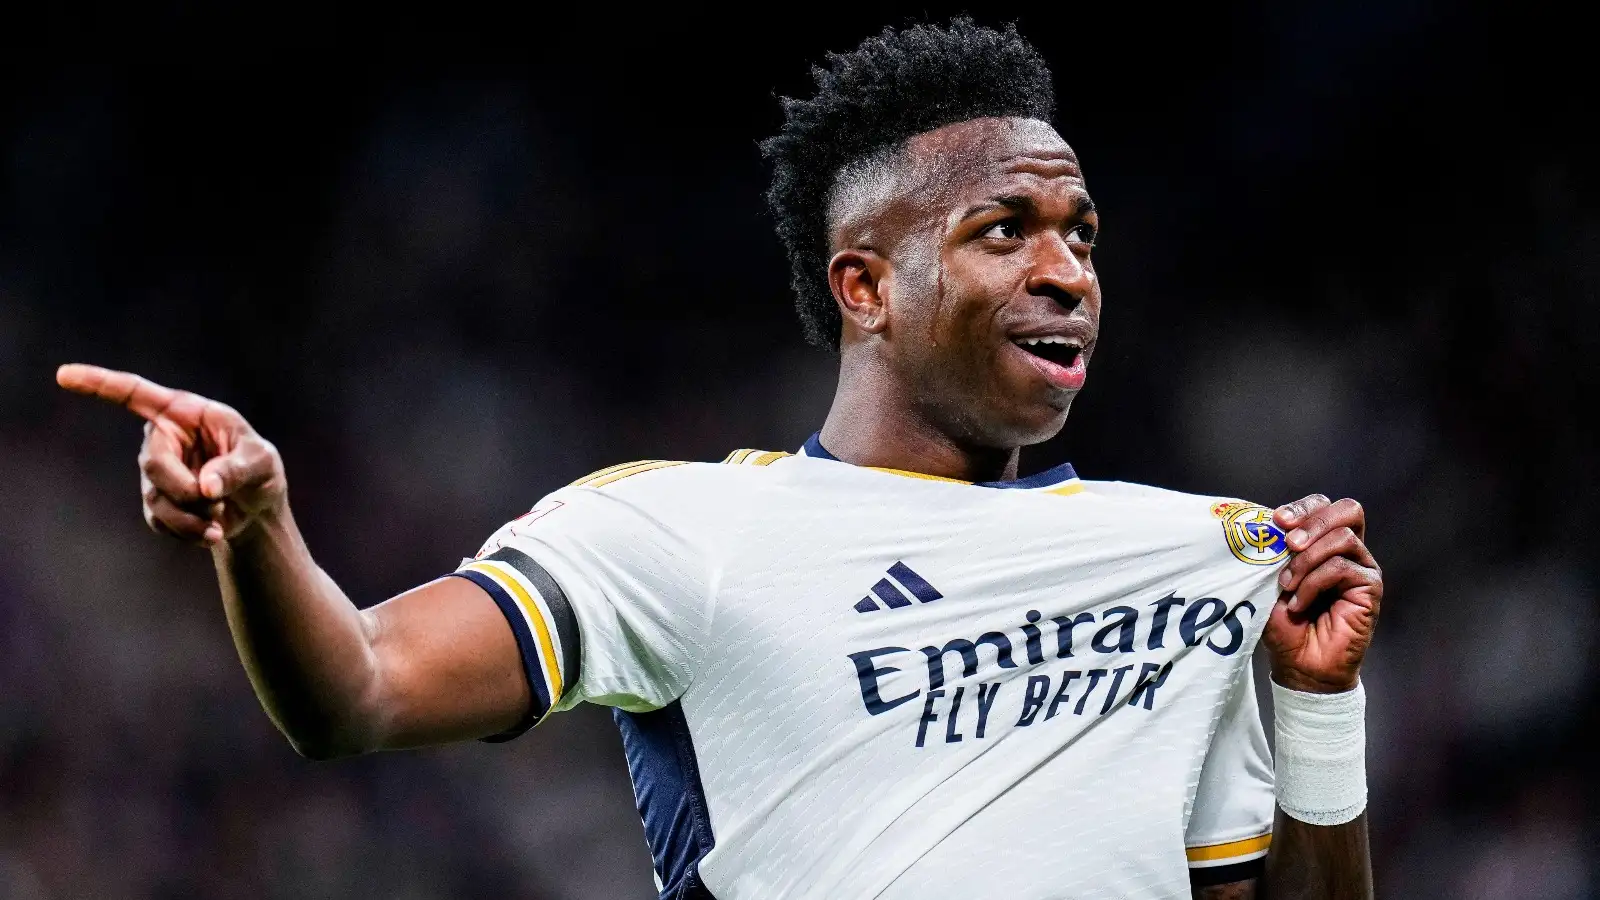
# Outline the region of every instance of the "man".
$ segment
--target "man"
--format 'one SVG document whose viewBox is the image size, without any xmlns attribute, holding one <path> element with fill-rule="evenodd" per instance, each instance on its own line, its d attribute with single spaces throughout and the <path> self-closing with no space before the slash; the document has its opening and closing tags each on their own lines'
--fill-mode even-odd
<svg viewBox="0 0 1600 900">
<path fill-rule="evenodd" d="M 823 428 L 797 454 L 743 449 L 717 465 L 648 460 L 606 468 L 549 495 L 448 576 L 362 612 L 314 562 L 294 523 L 279 454 L 229 407 L 117 371 L 66 365 L 60 384 L 122 404 L 148 420 L 141 460 L 146 520 L 158 530 L 211 547 L 237 649 L 267 713 L 301 753 L 317 758 L 467 739 L 506 740 L 583 699 L 615 707 L 663 897 L 1250 897 L 1369 897 L 1360 669 L 1383 593 L 1358 504 L 1313 496 L 1273 511 L 1239 501 L 1078 479 L 1069 465 L 1018 479 L 1018 449 L 1058 433 L 1095 350 L 1102 299 L 1091 256 L 1100 224 L 1075 155 L 1051 127 L 1052 79 L 1040 56 L 1015 33 L 957 22 L 887 31 L 819 70 L 816 97 L 785 101 L 786 127 L 762 148 L 775 164 L 771 199 L 808 337 L 840 351 L 839 390 Z M 1258 717 L 1249 660 L 1258 639 L 1270 650 L 1278 741 L 1275 778 Z"/>
</svg>

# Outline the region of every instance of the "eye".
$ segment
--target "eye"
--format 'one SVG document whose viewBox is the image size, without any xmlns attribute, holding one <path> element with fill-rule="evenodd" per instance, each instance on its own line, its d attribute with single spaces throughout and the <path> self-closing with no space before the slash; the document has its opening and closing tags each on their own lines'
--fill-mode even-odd
<svg viewBox="0 0 1600 900">
<path fill-rule="evenodd" d="M 999 221 L 984 232 L 983 237 L 1011 240 L 1020 239 L 1022 235 L 1022 227 L 1019 219 L 1012 218 Z"/>
<path fill-rule="evenodd" d="M 1069 243 L 1084 244 L 1091 248 L 1095 246 L 1098 230 L 1091 224 L 1085 223 L 1077 226 L 1068 232 L 1065 237 Z"/>
</svg>

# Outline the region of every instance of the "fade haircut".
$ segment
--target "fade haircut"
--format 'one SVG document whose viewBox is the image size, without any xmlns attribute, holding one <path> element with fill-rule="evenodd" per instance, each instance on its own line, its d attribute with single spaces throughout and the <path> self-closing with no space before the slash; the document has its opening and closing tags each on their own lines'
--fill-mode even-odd
<svg viewBox="0 0 1600 900">
<path fill-rule="evenodd" d="M 990 117 L 1016 117 L 1050 121 L 1055 110 L 1052 77 L 1044 58 L 1008 24 L 1003 31 L 980 26 L 963 16 L 942 27 L 925 24 L 886 30 L 847 53 L 828 53 L 825 67 L 811 68 L 818 89 L 811 99 L 781 98 L 785 121 L 780 132 L 759 144 L 774 169 L 766 198 L 788 256 L 797 309 L 807 341 L 822 348 L 837 348 L 843 324 L 826 276 L 830 258 L 829 207 L 841 175 L 872 170 L 916 136 L 955 123 Z"/>
</svg>

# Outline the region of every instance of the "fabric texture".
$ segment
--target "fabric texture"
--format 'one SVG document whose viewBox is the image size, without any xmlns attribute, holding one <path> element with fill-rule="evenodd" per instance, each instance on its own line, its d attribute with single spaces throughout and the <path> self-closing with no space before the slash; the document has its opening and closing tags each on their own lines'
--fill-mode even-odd
<svg viewBox="0 0 1600 900">
<path fill-rule="evenodd" d="M 537 564 L 560 589 L 580 651 L 577 662 L 564 658 L 562 613 L 539 599 L 517 608 L 545 616 L 546 647 L 535 621 L 517 634 L 532 677 L 552 685 L 551 711 L 588 701 L 616 707 L 663 897 L 781 898 L 1165 898 L 1188 895 L 1191 871 L 1234 872 L 1264 856 L 1273 814 L 1272 772 L 1250 675 L 1250 658 L 1276 595 L 1276 535 L 1252 505 L 1132 485 L 1082 481 L 1066 466 L 1020 484 L 979 485 L 849 465 L 808 451 L 736 451 L 722 464 L 633 463 L 614 466 L 553 493 L 495 534 L 463 571 L 485 570 L 539 587 L 506 558 L 508 549 Z"/>
</svg>

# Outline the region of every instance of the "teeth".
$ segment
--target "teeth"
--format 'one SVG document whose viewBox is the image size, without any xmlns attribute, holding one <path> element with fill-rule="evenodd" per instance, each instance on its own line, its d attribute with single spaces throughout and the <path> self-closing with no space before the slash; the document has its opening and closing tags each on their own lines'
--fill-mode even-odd
<svg viewBox="0 0 1600 900">
<path fill-rule="evenodd" d="M 1028 346 L 1035 346 L 1039 344 L 1059 344 L 1077 346 L 1077 342 L 1060 335 L 1047 335 L 1039 337 L 1029 337 L 1017 339 L 1013 342 Z"/>
</svg>

